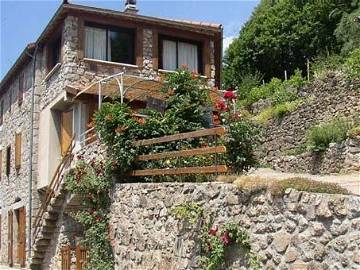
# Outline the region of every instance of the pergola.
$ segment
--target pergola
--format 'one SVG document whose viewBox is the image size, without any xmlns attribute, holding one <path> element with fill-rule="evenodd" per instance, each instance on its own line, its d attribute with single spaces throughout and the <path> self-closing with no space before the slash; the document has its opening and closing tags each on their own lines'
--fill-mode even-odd
<svg viewBox="0 0 360 270">
<path fill-rule="evenodd" d="M 165 81 L 157 80 L 141 76 L 132 75 L 128 74 L 124 71 L 104 78 L 94 82 L 89 85 L 84 87 L 81 89 L 70 86 L 68 86 L 68 89 L 76 90 L 76 93 L 74 99 L 78 98 L 81 94 L 96 95 L 98 98 L 98 105 L 100 109 L 102 103 L 103 97 L 116 97 L 120 96 L 120 102 L 124 104 L 125 98 L 129 103 L 135 100 L 146 101 L 148 97 L 164 100 L 167 98 L 167 94 L 161 90 L 165 87 Z"/>
</svg>

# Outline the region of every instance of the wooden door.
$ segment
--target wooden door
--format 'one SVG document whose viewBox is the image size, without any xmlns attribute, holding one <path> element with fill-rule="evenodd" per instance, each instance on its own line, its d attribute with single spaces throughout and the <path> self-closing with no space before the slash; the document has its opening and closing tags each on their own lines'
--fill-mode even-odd
<svg viewBox="0 0 360 270">
<path fill-rule="evenodd" d="M 13 212 L 11 209 L 8 213 L 8 263 L 11 268 L 13 265 Z"/>
<path fill-rule="evenodd" d="M 63 157 L 65 155 L 67 150 L 71 143 L 71 140 L 73 136 L 73 112 L 72 110 L 64 112 L 61 112 L 61 126 L 60 135 L 61 153 Z"/>
<path fill-rule="evenodd" d="M 26 257 L 26 218 L 25 207 L 22 207 L 18 209 L 18 228 L 17 239 L 18 247 L 17 245 L 18 255 L 18 263 L 19 263 L 21 267 L 25 267 Z"/>
<path fill-rule="evenodd" d="M 85 268 L 85 264 L 87 260 L 87 252 L 86 248 L 83 247 L 79 245 L 76 248 L 76 270 L 84 270 Z"/>
<path fill-rule="evenodd" d="M 64 247 L 61 250 L 61 270 L 70 270 L 71 268 L 71 249 L 69 245 Z"/>
</svg>

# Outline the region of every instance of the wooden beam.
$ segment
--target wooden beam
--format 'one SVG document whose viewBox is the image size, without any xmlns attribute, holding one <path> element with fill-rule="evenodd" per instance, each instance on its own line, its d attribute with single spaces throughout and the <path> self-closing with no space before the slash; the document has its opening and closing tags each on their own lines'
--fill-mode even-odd
<svg viewBox="0 0 360 270">
<path fill-rule="evenodd" d="M 225 165 L 219 165 L 215 166 L 195 167 L 193 167 L 173 168 L 165 169 L 156 169 L 136 170 L 129 173 L 129 176 L 139 177 L 144 176 L 153 176 L 172 175 L 193 174 L 201 174 L 222 173 L 226 173 L 227 171 L 227 166 Z"/>
<path fill-rule="evenodd" d="M 193 138 L 208 136 L 221 136 L 225 134 L 226 130 L 224 127 L 217 127 L 215 128 L 205 129 L 191 132 L 183 133 L 156 138 L 136 141 L 134 143 L 135 146 L 144 146 L 157 144 L 174 141 L 186 139 Z"/>
<path fill-rule="evenodd" d="M 184 157 L 186 157 L 198 155 L 205 155 L 215 153 L 226 153 L 226 147 L 224 146 L 218 146 L 214 147 L 209 147 L 193 149 L 177 151 L 172 151 L 160 153 L 150 154 L 137 156 L 137 160 L 140 161 L 153 160 L 157 160 L 165 158 Z"/>
</svg>

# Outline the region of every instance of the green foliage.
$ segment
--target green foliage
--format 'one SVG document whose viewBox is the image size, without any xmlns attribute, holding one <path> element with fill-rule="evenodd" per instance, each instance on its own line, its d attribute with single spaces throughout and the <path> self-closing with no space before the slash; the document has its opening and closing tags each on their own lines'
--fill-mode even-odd
<svg viewBox="0 0 360 270">
<path fill-rule="evenodd" d="M 225 54 L 224 63 L 224 79 L 225 85 L 240 85 L 242 80 L 239 70 L 244 70 L 248 73 L 253 74 L 256 72 L 263 74 L 266 81 L 274 77 L 280 78 L 284 78 L 284 69 L 291 75 L 298 67 L 304 74 L 306 71 L 306 59 L 311 59 L 322 53 L 328 54 L 333 52 L 337 53 L 341 50 L 341 45 L 333 34 L 345 11 L 347 14 L 356 8 L 351 2 L 347 0 L 312 1 L 308 0 L 303 1 L 287 0 L 280 1 L 262 0 L 254 12 L 250 19 L 241 30 L 239 35 L 229 47 Z"/>
<path fill-rule="evenodd" d="M 353 124 L 348 119 L 344 118 L 338 118 L 329 122 L 320 124 L 312 127 L 306 134 L 306 138 L 309 149 L 313 151 L 323 151 L 328 148 L 330 143 L 335 143 L 343 141 L 347 138 L 347 132 L 352 128 Z"/>
<path fill-rule="evenodd" d="M 241 81 L 241 82 L 236 88 L 238 96 L 238 99 L 242 100 L 246 98 L 249 94 L 252 89 L 260 85 L 261 81 L 263 77 L 260 73 L 256 72 L 253 74 L 248 73 L 240 75 Z"/>
<path fill-rule="evenodd" d="M 313 62 L 310 66 L 311 72 L 313 74 L 314 78 L 323 78 L 326 74 L 327 72 L 332 71 L 338 70 L 343 64 L 344 63 L 344 59 L 341 55 L 337 54 L 334 54 L 330 55 L 323 55 L 317 56 Z"/>
<path fill-rule="evenodd" d="M 203 208 L 198 205 L 199 204 L 193 203 L 185 203 L 178 205 L 171 209 L 171 213 L 175 218 L 187 221 L 191 223 L 192 224 L 196 224 L 199 220 L 201 217 L 203 213 Z"/>
<path fill-rule="evenodd" d="M 67 190 L 74 194 L 78 194 L 82 199 L 82 204 L 86 210 L 71 213 L 73 218 L 83 226 L 85 233 L 82 243 L 89 251 L 89 259 L 86 263 L 85 268 L 89 270 L 110 270 L 114 269 L 114 260 L 111 246 L 109 242 L 109 235 L 108 228 L 110 203 L 109 190 L 112 186 L 111 173 L 111 166 L 101 161 L 92 160 L 90 163 L 80 160 L 67 176 L 65 184 Z"/>
<path fill-rule="evenodd" d="M 228 124 L 229 128 L 229 132 L 225 139 L 225 144 L 227 148 L 227 155 L 226 160 L 229 167 L 235 172 L 242 172 L 247 170 L 253 166 L 257 163 L 254 151 L 256 147 L 259 143 L 261 136 L 261 130 L 259 126 L 248 120 L 237 120 L 235 121 L 230 121 Z"/>
<path fill-rule="evenodd" d="M 353 79 L 358 78 L 360 78 L 360 48 L 355 49 L 346 60 L 344 66 L 345 70 L 349 77 Z"/>
<path fill-rule="evenodd" d="M 345 12 L 344 13 L 341 20 L 338 25 L 335 31 L 335 35 L 338 41 L 343 44 L 341 51 L 343 55 L 346 55 L 352 51 L 360 47 L 360 23 L 356 21 L 356 17 L 360 16 L 360 10 L 359 1 L 353 1 L 353 7 L 358 8 L 349 13 Z"/>
<path fill-rule="evenodd" d="M 223 225 L 221 230 L 213 226 L 213 221 L 210 214 L 205 213 L 202 207 L 194 203 L 185 203 L 174 207 L 171 211 L 175 218 L 189 222 L 194 225 L 201 224 L 200 245 L 201 243 L 201 255 L 199 259 L 201 268 L 205 270 L 216 270 L 226 265 L 226 253 L 237 245 L 242 248 L 248 261 L 248 269 L 252 269 L 256 270 L 260 269 L 260 264 L 256 255 L 252 252 L 250 240 L 249 236 L 246 230 L 241 229 L 239 225 L 235 223 L 227 223 Z"/>
<path fill-rule="evenodd" d="M 318 193 L 337 194 L 342 194 L 347 195 L 350 193 L 344 188 L 343 188 L 337 184 L 333 183 L 324 182 L 311 180 L 303 178 L 292 178 L 288 179 L 276 181 L 270 186 L 270 191 L 272 195 L 277 196 L 284 196 L 286 189 L 290 188 L 295 189 L 299 191 Z"/>
</svg>

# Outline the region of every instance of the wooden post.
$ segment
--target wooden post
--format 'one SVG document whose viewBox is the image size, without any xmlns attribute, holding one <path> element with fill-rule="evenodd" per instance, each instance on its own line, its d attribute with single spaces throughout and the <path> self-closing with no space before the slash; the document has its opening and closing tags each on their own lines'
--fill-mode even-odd
<svg viewBox="0 0 360 270">
<path fill-rule="evenodd" d="M 287 70 L 285 70 L 284 73 L 285 77 L 285 81 L 287 81 L 288 77 L 287 76 Z"/>
</svg>

